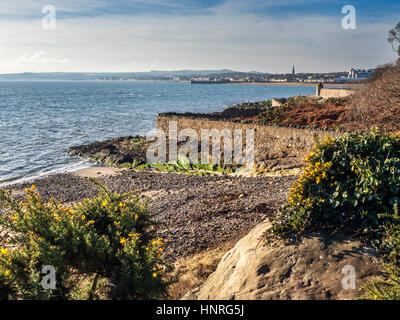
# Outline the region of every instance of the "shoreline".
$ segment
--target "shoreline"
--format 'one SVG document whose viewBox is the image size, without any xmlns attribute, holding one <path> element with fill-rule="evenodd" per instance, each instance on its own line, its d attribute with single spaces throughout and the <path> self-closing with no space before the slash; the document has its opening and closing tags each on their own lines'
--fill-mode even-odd
<svg viewBox="0 0 400 320">
<path fill-rule="evenodd" d="M 92 163 L 88 160 L 83 160 L 76 157 L 76 162 L 69 165 L 58 168 L 49 169 L 32 175 L 21 176 L 9 177 L 0 179 L 0 188 L 7 188 L 14 185 L 18 184 L 27 183 L 31 181 L 35 181 L 55 174 L 72 173 L 92 168 L 94 166 L 102 167 L 102 165 Z"/>
<path fill-rule="evenodd" d="M 53 198 L 59 202 L 69 206 L 84 199 L 97 195 L 99 190 L 87 179 L 94 175 L 100 183 L 106 186 L 112 191 L 122 193 L 136 191 L 142 202 L 148 200 L 148 205 L 156 220 L 166 224 L 159 232 L 158 236 L 166 239 L 166 250 L 165 259 L 170 262 L 176 261 L 180 258 L 217 247 L 224 243 L 237 240 L 249 232 L 252 228 L 266 219 L 285 203 L 288 191 L 297 177 L 296 175 L 280 176 L 258 176 L 254 177 L 223 175 L 200 176 L 175 173 L 144 172 L 104 167 L 94 167 L 71 173 L 58 173 L 27 182 L 7 186 L 18 200 L 22 201 L 25 196 L 24 190 L 34 184 L 43 201 Z"/>
<path fill-rule="evenodd" d="M 279 86 L 298 87 L 314 87 L 319 84 L 318 83 L 318 82 L 307 83 L 295 82 L 268 82 L 264 83 L 258 82 L 243 82 L 239 83 L 228 83 L 226 84 L 233 85 L 253 85 L 274 86 Z M 324 87 L 327 88 L 331 87 L 334 88 L 340 88 L 344 87 L 349 88 L 361 88 L 366 85 L 362 83 L 358 84 L 354 83 L 327 83 L 323 82 Z"/>
</svg>

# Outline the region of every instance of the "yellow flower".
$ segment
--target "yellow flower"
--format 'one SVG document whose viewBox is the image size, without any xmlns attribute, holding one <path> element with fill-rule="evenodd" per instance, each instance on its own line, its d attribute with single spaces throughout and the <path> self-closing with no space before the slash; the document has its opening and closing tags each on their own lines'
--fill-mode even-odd
<svg viewBox="0 0 400 320">
<path fill-rule="evenodd" d="M 124 237 L 123 236 L 120 240 L 121 245 L 122 244 L 126 243 L 126 238 Z"/>
<path fill-rule="evenodd" d="M 59 216 L 55 218 L 58 222 L 59 221 L 61 220 L 61 216 L 60 218 Z"/>
<path fill-rule="evenodd" d="M 86 218 L 86 216 L 84 215 L 83 216 L 82 214 L 81 219 L 83 222 Z"/>
<path fill-rule="evenodd" d="M 104 207 L 107 206 L 108 202 L 108 200 L 104 200 L 102 204 Z"/>
<path fill-rule="evenodd" d="M 155 271 L 153 274 L 154 279 L 155 278 L 157 278 L 157 273 Z"/>
<path fill-rule="evenodd" d="M 90 225 L 95 223 L 95 221 L 93 220 L 89 220 L 91 221 L 88 221 L 89 226 Z"/>
<path fill-rule="evenodd" d="M 35 190 L 36 186 L 34 185 L 32 185 L 31 190 Z"/>
<path fill-rule="evenodd" d="M 9 276 L 11 272 L 9 271 L 11 270 L 6 270 L 5 273 L 6 276 Z"/>
<path fill-rule="evenodd" d="M 17 214 L 16 216 L 15 214 L 12 218 L 12 220 L 16 221 L 17 220 L 18 220 Z"/>
<path fill-rule="evenodd" d="M 121 202 L 119 203 L 119 207 L 126 207 L 126 204 Z"/>
<path fill-rule="evenodd" d="M 0 250 L 1 254 L 7 254 L 8 250 L 7 248 L 1 248 Z"/>
<path fill-rule="evenodd" d="M 114 221 L 114 225 L 117 226 L 121 223 L 119 222 Z"/>
<path fill-rule="evenodd" d="M 138 220 L 139 219 L 139 215 L 136 213 L 135 214 L 135 220 Z"/>
</svg>

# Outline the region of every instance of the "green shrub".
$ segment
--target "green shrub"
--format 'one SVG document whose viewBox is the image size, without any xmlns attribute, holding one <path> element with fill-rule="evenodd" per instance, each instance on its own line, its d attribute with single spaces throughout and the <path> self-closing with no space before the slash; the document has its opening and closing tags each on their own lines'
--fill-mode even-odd
<svg viewBox="0 0 400 320">
<path fill-rule="evenodd" d="M 54 200 L 45 203 L 34 190 L 34 186 L 30 189 L 26 189 L 27 195 L 25 202 L 20 202 L 11 197 L 10 192 L 0 189 L 0 202 L 7 212 L 0 218 L 0 228 L 8 234 L 7 241 L 0 250 L 0 298 L 9 299 L 155 299 L 168 297 L 166 275 L 170 268 L 162 262 L 162 239 L 156 239 L 155 235 L 157 223 L 153 220 L 147 209 L 145 204 L 140 203 L 138 198 L 130 194 L 122 194 L 112 193 L 100 185 L 101 189 L 99 195 L 76 204 L 69 208 L 58 203 Z M 56 288 L 45 290 L 41 284 L 42 278 L 41 269 L 46 265 L 52 265 L 56 271 Z"/>
<path fill-rule="evenodd" d="M 399 202 L 400 180 L 400 134 L 380 134 L 377 130 L 364 134 L 347 134 L 336 139 L 328 138 L 317 144 L 305 160 L 310 164 L 304 171 L 304 175 L 294 184 L 291 190 L 288 202 L 273 219 L 273 230 L 275 234 L 301 233 L 305 230 L 316 230 L 325 229 L 333 231 L 340 228 L 349 230 L 350 232 L 373 236 L 376 239 L 382 239 L 385 232 L 385 226 L 393 221 L 393 205 Z"/>
<path fill-rule="evenodd" d="M 288 201 L 276 215 L 272 217 L 272 232 L 268 236 L 294 237 L 299 236 L 306 231 L 325 230 L 333 232 L 340 229 L 353 235 L 362 236 L 378 249 L 386 262 L 385 266 L 389 275 L 388 279 L 368 281 L 362 288 L 364 292 L 363 299 L 400 299 L 400 218 L 398 210 L 400 199 L 400 133 L 394 134 L 382 134 L 376 130 L 368 133 L 350 134 L 334 139 L 327 137 L 320 144 L 319 141 L 306 159 L 309 165 L 304 171 L 303 175 L 293 186 L 290 192 Z"/>
<path fill-rule="evenodd" d="M 270 108 L 260 113 L 257 117 L 259 122 L 264 124 L 271 123 L 278 123 L 282 122 L 282 119 L 286 119 L 286 114 L 285 110 L 287 109 L 286 105 L 282 105 L 282 106 Z"/>
<path fill-rule="evenodd" d="M 230 173 L 235 172 L 237 166 L 233 165 L 221 165 L 203 164 L 199 161 L 192 164 L 187 158 L 183 157 L 179 157 L 177 161 L 173 162 L 160 163 L 160 162 L 152 164 L 146 162 L 146 163 L 133 162 L 131 167 L 136 170 L 154 170 L 162 172 L 170 172 L 187 174 L 200 175 L 208 175 L 213 172 Z M 129 166 L 127 164 L 125 167 Z"/>
<path fill-rule="evenodd" d="M 379 279 L 366 282 L 361 288 L 365 292 L 359 299 L 370 300 L 400 300 L 400 268 L 396 267 L 392 265 L 386 265 L 385 267 L 389 275 L 389 279 L 381 280 Z"/>
<path fill-rule="evenodd" d="M 386 233 L 383 240 L 382 246 L 382 250 L 385 254 L 385 257 L 388 263 L 384 265 L 389 277 L 383 280 L 377 279 L 369 281 L 362 286 L 362 290 L 364 290 L 364 294 L 360 299 L 387 300 L 400 300 L 400 223 L 399 225 L 400 219 L 397 202 L 393 207 L 393 222 L 385 226 Z"/>
</svg>

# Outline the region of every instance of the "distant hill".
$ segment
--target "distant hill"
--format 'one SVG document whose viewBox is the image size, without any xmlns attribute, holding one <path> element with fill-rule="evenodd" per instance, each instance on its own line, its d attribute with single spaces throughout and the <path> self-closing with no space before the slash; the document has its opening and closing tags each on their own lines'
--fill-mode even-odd
<svg viewBox="0 0 400 320">
<path fill-rule="evenodd" d="M 66 73 L 62 72 L 44 73 L 28 73 L 6 74 L 0 74 L 0 80 L 27 80 L 31 81 L 40 80 L 114 80 L 125 79 L 148 80 L 166 80 L 172 77 L 184 77 L 188 78 L 193 77 L 203 77 L 218 74 L 220 75 L 225 74 L 240 73 L 240 72 L 225 69 L 221 70 L 188 70 L 166 71 L 159 71 L 155 70 L 148 72 L 137 72 L 115 73 Z"/>
</svg>

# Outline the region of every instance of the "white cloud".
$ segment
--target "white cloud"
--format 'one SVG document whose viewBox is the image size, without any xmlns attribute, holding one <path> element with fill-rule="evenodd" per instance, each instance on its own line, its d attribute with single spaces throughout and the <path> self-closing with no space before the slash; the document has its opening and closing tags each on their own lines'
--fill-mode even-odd
<svg viewBox="0 0 400 320">
<path fill-rule="evenodd" d="M 5 62 L 8 63 L 19 65 L 28 66 L 35 64 L 63 64 L 68 62 L 70 60 L 66 59 L 58 59 L 47 57 L 45 56 L 45 52 L 41 51 L 31 55 L 25 54 L 16 59 L 7 61 Z"/>
<path fill-rule="evenodd" d="M 359 26 L 357 30 L 342 30 L 340 19 L 321 17 L 299 17 L 288 20 L 281 20 L 277 18 L 265 18 L 249 14 L 224 15 L 215 14 L 211 15 L 157 17 L 151 16 L 109 16 L 63 20 L 57 21 L 57 30 L 42 30 L 40 19 L 21 21 L 0 21 L 0 73 L 29 71 L 34 72 L 63 71 L 120 72 L 157 70 L 227 68 L 246 71 L 253 70 L 272 72 L 289 72 L 295 63 L 297 72 L 308 71 L 327 71 L 344 70 L 354 67 L 370 67 L 395 59 L 393 52 L 386 42 L 387 31 L 393 26 L 381 23 Z"/>
<path fill-rule="evenodd" d="M 87 15 L 95 13 L 100 14 L 101 10 L 113 8 L 120 12 L 124 12 L 124 8 L 132 8 L 137 5 L 148 6 L 155 6 L 161 8 L 182 8 L 187 6 L 173 0 L 115 0 L 111 1 L 107 0 L 57 0 L 45 1 L 19 0 L 5 0 L 0 2 L 0 16 L 26 16 L 31 17 L 40 15 L 42 6 L 51 5 L 55 7 L 58 12 L 79 14 L 80 13 Z"/>
</svg>

